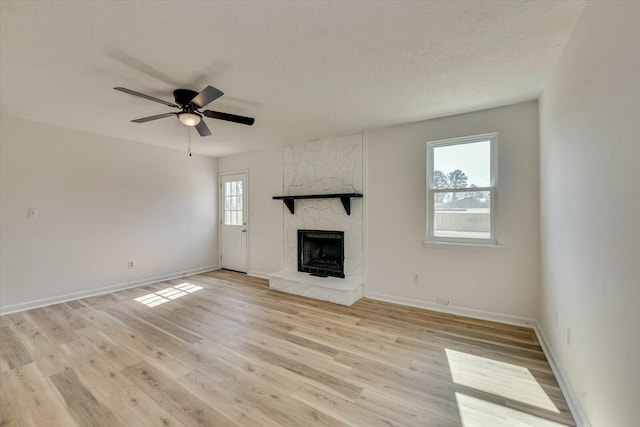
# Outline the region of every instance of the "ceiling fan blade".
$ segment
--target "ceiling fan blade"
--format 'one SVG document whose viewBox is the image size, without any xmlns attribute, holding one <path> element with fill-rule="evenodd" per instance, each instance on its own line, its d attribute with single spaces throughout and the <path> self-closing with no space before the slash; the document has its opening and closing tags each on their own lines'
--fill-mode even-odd
<svg viewBox="0 0 640 427">
<path fill-rule="evenodd" d="M 208 86 L 190 101 L 190 102 L 195 105 L 201 108 L 205 106 L 216 99 L 220 97 L 225 93 L 216 88 L 211 86 Z"/>
<path fill-rule="evenodd" d="M 128 89 L 121 87 L 115 87 L 114 89 L 128 94 L 146 99 L 160 103 L 167 106 L 177 108 L 181 108 L 177 105 L 145 94 L 144 94 Z"/>
<path fill-rule="evenodd" d="M 202 113 L 207 117 L 238 123 L 250 126 L 254 124 L 255 119 L 253 118 L 231 114 L 222 112 L 218 112 L 209 110 L 206 110 Z"/>
<path fill-rule="evenodd" d="M 210 130 L 204 121 L 205 120 L 201 120 L 195 127 L 201 137 L 213 135 L 212 134 Z"/>
<path fill-rule="evenodd" d="M 138 119 L 132 120 L 132 122 L 137 123 L 142 123 L 155 120 L 173 116 L 174 116 L 178 113 L 166 113 L 164 114 L 156 115 Z"/>
</svg>

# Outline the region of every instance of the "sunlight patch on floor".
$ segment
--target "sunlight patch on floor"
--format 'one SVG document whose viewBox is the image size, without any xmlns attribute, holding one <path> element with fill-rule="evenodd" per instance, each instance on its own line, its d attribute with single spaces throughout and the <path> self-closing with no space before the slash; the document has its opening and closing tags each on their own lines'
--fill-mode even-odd
<svg viewBox="0 0 640 427">
<path fill-rule="evenodd" d="M 556 413 L 560 413 L 558 409 L 528 369 L 524 367 L 462 352 L 453 350 L 445 349 L 453 381 L 458 384 L 481 391 Z"/>
<path fill-rule="evenodd" d="M 555 427 L 567 427 L 565 425 L 514 409 L 461 393 L 456 392 L 455 396 L 462 423 L 464 427 L 512 427 L 516 426 Z"/>
<path fill-rule="evenodd" d="M 135 301 L 139 302 L 149 307 L 154 307 L 169 301 L 197 291 L 204 288 L 200 286 L 185 282 L 184 283 L 161 290 L 136 298 Z"/>
</svg>

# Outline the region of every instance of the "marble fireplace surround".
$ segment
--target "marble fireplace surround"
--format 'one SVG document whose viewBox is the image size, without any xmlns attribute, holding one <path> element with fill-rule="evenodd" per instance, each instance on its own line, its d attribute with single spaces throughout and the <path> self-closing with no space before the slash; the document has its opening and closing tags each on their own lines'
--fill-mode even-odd
<svg viewBox="0 0 640 427">
<path fill-rule="evenodd" d="M 351 205 L 351 214 L 347 215 L 340 199 L 302 199 L 295 202 L 295 214 L 291 214 L 283 204 L 283 269 L 270 275 L 270 288 L 282 291 L 345 305 L 349 305 L 363 297 L 363 206 L 362 199 L 353 199 Z M 347 193 L 363 193 L 363 134 L 357 134 L 325 140 L 287 146 L 283 148 L 283 195 L 301 195 Z M 345 260 L 344 264 L 345 278 L 321 278 L 297 271 L 298 229 L 337 231 L 344 231 Z"/>
</svg>

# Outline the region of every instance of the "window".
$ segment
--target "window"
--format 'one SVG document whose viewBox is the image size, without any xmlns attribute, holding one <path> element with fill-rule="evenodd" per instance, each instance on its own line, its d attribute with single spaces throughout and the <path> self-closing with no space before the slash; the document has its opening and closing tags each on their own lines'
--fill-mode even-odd
<svg viewBox="0 0 640 427">
<path fill-rule="evenodd" d="M 224 197 L 225 201 L 224 210 L 224 225 L 243 225 L 243 208 L 242 204 L 243 200 L 243 195 L 242 180 L 238 181 L 228 181 L 224 183 Z"/>
<path fill-rule="evenodd" d="M 497 133 L 427 142 L 427 242 L 441 242 L 497 245 L 497 240 L 495 228 L 496 220 L 497 150 Z"/>
</svg>

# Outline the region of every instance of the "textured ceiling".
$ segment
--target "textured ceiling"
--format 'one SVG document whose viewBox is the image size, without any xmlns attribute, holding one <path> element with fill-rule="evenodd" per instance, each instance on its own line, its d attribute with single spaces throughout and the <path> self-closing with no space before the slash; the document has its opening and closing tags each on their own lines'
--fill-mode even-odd
<svg viewBox="0 0 640 427">
<path fill-rule="evenodd" d="M 226 94 L 210 105 L 209 109 L 256 117 L 253 128 L 207 118 L 213 136 L 201 139 L 195 134 L 195 152 L 216 156 L 256 150 L 273 145 L 306 141 L 537 98 L 551 67 L 559 55 L 583 7 L 582 1 L 482 1 L 394 2 L 377 1 L 285 2 L 105 1 L 97 2 L 27 1 L 2 1 L 0 13 L 0 107 L 3 114 L 152 144 L 185 149 L 187 130 L 174 118 L 141 124 L 130 123 L 131 119 L 167 112 L 170 108 L 112 90 L 119 85 L 171 101 L 173 88 L 201 89 L 212 84 Z"/>
</svg>

